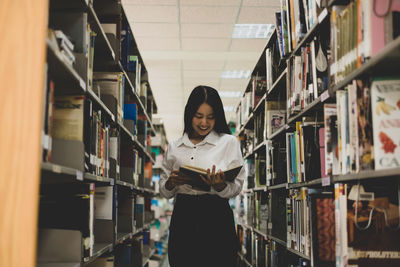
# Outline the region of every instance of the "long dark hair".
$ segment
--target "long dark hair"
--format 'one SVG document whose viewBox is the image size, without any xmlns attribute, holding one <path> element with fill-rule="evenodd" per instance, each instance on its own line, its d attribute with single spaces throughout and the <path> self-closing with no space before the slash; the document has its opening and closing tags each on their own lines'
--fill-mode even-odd
<svg viewBox="0 0 400 267">
<path fill-rule="evenodd" d="M 214 130 L 218 133 L 224 133 L 229 134 L 231 133 L 226 121 L 225 115 L 222 102 L 217 90 L 211 87 L 201 85 L 194 88 L 191 93 L 189 97 L 185 107 L 184 120 L 184 132 L 191 134 L 193 131 L 192 120 L 200 105 L 206 103 L 212 107 L 215 119 L 215 123 Z"/>
</svg>

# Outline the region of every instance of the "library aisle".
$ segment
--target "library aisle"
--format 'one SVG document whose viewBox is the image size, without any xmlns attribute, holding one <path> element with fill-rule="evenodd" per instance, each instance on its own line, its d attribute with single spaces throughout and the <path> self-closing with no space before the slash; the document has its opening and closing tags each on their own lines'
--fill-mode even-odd
<svg viewBox="0 0 400 267">
<path fill-rule="evenodd" d="M 233 211 L 238 245 L 237 267 L 291 267 L 400 266 L 400 0 L 37 0 L 34 4 L 25 0 L 4 0 L 0 6 L 2 40 L 0 44 L 0 76 L 3 82 L 0 115 L 4 128 L 0 135 L 0 219 L 0 266 L 23 267 L 169 267 L 168 256 L 169 227 L 175 199 L 167 199 L 160 195 L 159 180 L 165 170 L 162 164 L 169 143 L 182 136 L 184 107 L 191 90 L 198 85 L 207 85 L 217 89 L 222 99 L 230 131 L 240 143 L 246 175 L 241 193 L 228 200 Z"/>
</svg>

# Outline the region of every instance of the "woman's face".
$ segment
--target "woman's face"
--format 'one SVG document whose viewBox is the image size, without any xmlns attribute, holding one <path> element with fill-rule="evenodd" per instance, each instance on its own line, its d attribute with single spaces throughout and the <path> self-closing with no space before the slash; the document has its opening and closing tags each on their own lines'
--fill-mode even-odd
<svg viewBox="0 0 400 267">
<path fill-rule="evenodd" d="M 204 103 L 199 106 L 199 107 L 192 120 L 192 126 L 194 130 L 194 134 L 193 132 L 194 137 L 203 137 L 205 136 L 212 131 L 215 125 L 215 119 L 213 110 L 211 106 L 205 103 Z"/>
</svg>

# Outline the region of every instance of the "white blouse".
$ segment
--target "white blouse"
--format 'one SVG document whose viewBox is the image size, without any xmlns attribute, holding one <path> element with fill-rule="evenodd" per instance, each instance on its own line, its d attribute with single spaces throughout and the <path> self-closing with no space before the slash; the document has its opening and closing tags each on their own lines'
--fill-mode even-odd
<svg viewBox="0 0 400 267">
<path fill-rule="evenodd" d="M 214 194 L 224 198 L 232 198 L 239 194 L 242 188 L 243 182 L 246 177 L 245 167 L 243 166 L 234 182 L 227 182 L 226 188 L 220 192 L 215 191 L 212 187 L 210 192 L 199 191 L 194 189 L 189 185 L 185 184 L 177 187 L 170 191 L 165 188 L 165 184 L 172 170 L 178 170 L 180 166 L 189 165 L 212 170 L 212 165 L 216 165 L 216 171 L 221 170 L 225 170 L 240 165 L 244 165 L 243 160 L 239 142 L 236 137 L 228 134 L 219 134 L 212 130 L 199 144 L 193 144 L 186 133 L 180 138 L 169 144 L 163 160 L 164 173 L 162 173 L 160 181 L 160 192 L 163 197 L 170 198 L 174 197 L 178 193 L 191 195 Z"/>
</svg>

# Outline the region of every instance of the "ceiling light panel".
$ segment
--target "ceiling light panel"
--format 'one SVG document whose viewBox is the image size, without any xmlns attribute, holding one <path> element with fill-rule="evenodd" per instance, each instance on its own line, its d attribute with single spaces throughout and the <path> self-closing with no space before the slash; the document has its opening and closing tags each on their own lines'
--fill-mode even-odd
<svg viewBox="0 0 400 267">
<path fill-rule="evenodd" d="M 227 50 L 229 45 L 230 39 L 212 39 L 200 38 L 202 39 L 196 38 L 182 38 L 182 48 L 183 50 L 192 51 L 225 51 Z"/>
<path fill-rule="evenodd" d="M 219 94 L 221 98 L 239 98 L 241 97 L 243 93 L 240 91 L 229 91 L 219 90 Z"/>
<path fill-rule="evenodd" d="M 221 74 L 221 78 L 228 79 L 246 79 L 250 77 L 251 71 L 252 70 L 223 70 Z"/>
<path fill-rule="evenodd" d="M 235 24 L 234 27 L 232 34 L 232 38 L 239 39 L 266 39 L 271 33 L 273 29 L 273 24 Z"/>
<path fill-rule="evenodd" d="M 238 21 L 235 23 L 242 24 L 247 24 L 251 23 L 256 24 L 274 24 L 275 22 L 275 12 L 276 12 L 280 11 L 280 7 L 279 5 L 275 7 L 242 7 L 239 14 Z"/>
<path fill-rule="evenodd" d="M 161 23 L 159 22 L 170 23 L 178 23 L 177 8 L 176 6 L 143 6 L 129 5 L 125 7 L 125 11 L 128 15 L 129 21 L 147 23 L 145 22 Z"/>
<path fill-rule="evenodd" d="M 174 37 L 178 38 L 179 36 L 179 24 L 165 23 L 135 23 L 131 21 L 132 28 L 135 39 L 141 39 L 141 37 L 158 37 L 162 38 L 167 37 Z"/>
<path fill-rule="evenodd" d="M 183 38 L 187 37 L 210 38 L 231 38 L 232 32 L 232 24 L 181 24 L 181 35 Z"/>
<path fill-rule="evenodd" d="M 213 23 L 220 23 L 231 24 L 235 22 L 236 14 L 238 7 L 211 7 L 185 6 L 180 7 L 180 19 L 181 23 L 204 23 L 208 24 Z"/>
</svg>

